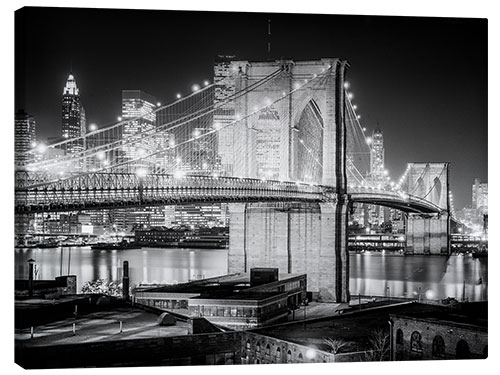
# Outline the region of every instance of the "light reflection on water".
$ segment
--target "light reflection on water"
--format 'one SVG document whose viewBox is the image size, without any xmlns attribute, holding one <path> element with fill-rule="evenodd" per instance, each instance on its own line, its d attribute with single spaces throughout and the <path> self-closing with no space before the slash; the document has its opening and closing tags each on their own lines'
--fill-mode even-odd
<svg viewBox="0 0 500 375">
<path fill-rule="evenodd" d="M 193 279 L 213 277 L 227 273 L 227 250 L 181 249 L 170 249 L 148 248 L 132 250 L 92 250 L 88 247 L 76 247 L 72 248 L 38 249 L 15 249 L 15 279 L 27 279 L 28 275 L 27 260 L 31 258 L 35 260 L 39 270 L 38 279 L 52 279 L 61 274 L 68 274 L 68 259 L 70 258 L 70 274 L 77 274 L 78 291 L 85 281 L 99 279 L 119 280 L 122 276 L 122 264 L 126 259 L 129 263 L 131 285 L 141 282 L 160 283 L 180 283 Z M 419 289 L 422 298 L 435 299 L 453 297 L 462 300 L 465 280 L 465 297 L 472 301 L 487 299 L 488 278 L 487 269 L 487 258 L 475 259 L 469 256 L 405 256 L 390 254 L 364 253 L 350 255 L 350 291 L 352 295 L 390 295 L 396 297 L 418 297 Z"/>
</svg>

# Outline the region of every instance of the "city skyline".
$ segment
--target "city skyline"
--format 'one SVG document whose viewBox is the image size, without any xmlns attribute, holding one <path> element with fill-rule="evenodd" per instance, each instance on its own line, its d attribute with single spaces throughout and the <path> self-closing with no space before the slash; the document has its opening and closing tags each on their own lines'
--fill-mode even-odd
<svg viewBox="0 0 500 375">
<path fill-rule="evenodd" d="M 459 19 L 355 16 L 230 13 L 204 12 L 190 12 L 188 18 L 178 16 L 186 12 L 157 11 L 140 11 L 137 26 L 132 32 L 118 26 L 129 21 L 133 11 L 113 10 L 113 20 L 108 19 L 108 10 L 31 8 L 25 21 L 25 69 L 16 69 L 16 78 L 21 82 L 16 91 L 16 108 L 23 108 L 37 119 L 37 138 L 56 136 L 60 125 L 60 82 L 71 69 L 79 84 L 81 97 L 86 108 L 87 122 L 105 126 L 114 122 L 121 112 L 121 91 L 129 89 L 143 90 L 155 96 L 163 103 L 173 101 L 177 93 L 188 94 L 193 84 L 213 79 L 213 62 L 217 55 L 234 55 L 239 59 L 268 60 L 267 20 L 271 19 L 271 60 L 286 57 L 298 60 L 311 58 L 332 57 L 346 58 L 351 66 L 347 76 L 364 126 L 369 134 L 378 126 L 385 133 L 386 165 L 393 179 L 397 180 L 405 170 L 407 163 L 418 161 L 451 161 L 451 185 L 457 209 L 471 204 L 470 188 L 476 177 L 487 182 L 486 23 L 478 19 Z M 56 30 L 47 20 L 65 15 L 73 20 L 75 26 L 70 36 L 72 43 L 54 37 Z M 89 17 L 97 21 L 91 30 L 79 31 Z M 36 49 L 38 37 L 43 39 L 46 52 Z M 125 52 L 128 43 L 135 46 L 140 53 Z M 155 40 L 154 35 L 164 36 L 165 46 Z M 189 19 L 190 32 L 185 33 L 185 19 Z M 170 53 L 182 48 L 182 56 Z M 295 24 L 303 24 L 299 31 L 293 29 Z M 37 54 L 38 60 L 30 59 L 30 54 Z M 475 59 L 467 59 L 464 50 Z M 308 38 L 314 39 L 316 43 L 307 43 Z M 469 131 L 470 123 L 478 124 Z M 475 73 L 464 75 L 464 70 Z M 213 38 L 221 34 L 225 38 Z"/>
</svg>

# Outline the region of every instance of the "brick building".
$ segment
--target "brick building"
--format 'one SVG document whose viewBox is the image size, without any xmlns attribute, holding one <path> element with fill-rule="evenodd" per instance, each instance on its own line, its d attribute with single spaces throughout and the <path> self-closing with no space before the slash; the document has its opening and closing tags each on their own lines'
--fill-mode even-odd
<svg viewBox="0 0 500 375">
<path fill-rule="evenodd" d="M 394 360 L 432 360 L 455 359 L 474 359 L 487 358 L 488 347 L 487 318 L 487 302 L 463 303 L 455 308 L 449 308 L 438 306 L 431 312 L 423 313 L 417 309 L 413 312 L 407 312 L 403 315 L 396 314 L 390 316 L 393 323 L 392 336 L 393 345 L 392 350 Z"/>
</svg>

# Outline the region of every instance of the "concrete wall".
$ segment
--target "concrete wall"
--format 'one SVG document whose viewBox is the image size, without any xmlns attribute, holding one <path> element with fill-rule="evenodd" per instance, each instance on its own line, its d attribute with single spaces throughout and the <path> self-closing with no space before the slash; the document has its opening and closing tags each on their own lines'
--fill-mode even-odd
<svg viewBox="0 0 500 375">
<path fill-rule="evenodd" d="M 422 339 L 422 360 L 451 359 L 456 359 L 456 349 L 457 345 L 460 340 L 465 340 L 469 347 L 471 355 L 471 359 L 484 358 L 483 352 L 488 342 L 488 335 L 486 329 L 475 328 L 472 326 L 468 327 L 451 323 L 447 323 L 442 321 L 438 323 L 431 321 L 422 320 L 413 318 L 393 317 L 393 356 L 394 360 L 410 360 L 419 359 L 412 356 L 411 347 L 410 349 L 412 332 L 420 332 Z M 433 340 L 438 334 L 444 339 L 445 345 L 445 356 L 441 358 L 434 357 L 432 349 Z M 397 332 L 399 328 L 403 333 L 403 345 L 397 345 Z"/>
<path fill-rule="evenodd" d="M 444 255 L 449 254 L 449 227 L 448 222 L 449 218 L 447 214 L 422 215 L 418 214 L 408 214 L 408 218 L 406 228 L 406 254 L 425 254 Z"/>
<path fill-rule="evenodd" d="M 316 204 L 268 203 L 233 204 L 229 205 L 230 215 L 230 242 L 228 258 L 228 273 L 248 272 L 252 267 L 275 267 L 284 273 L 306 273 L 308 290 L 313 292 L 313 298 L 326 301 L 348 300 L 348 260 L 346 231 L 337 229 L 337 210 L 341 210 L 343 221 L 339 224 L 343 229 L 347 224 L 347 208 L 333 203 Z M 340 237 L 340 243 L 344 246 L 336 251 L 336 232 Z"/>
</svg>

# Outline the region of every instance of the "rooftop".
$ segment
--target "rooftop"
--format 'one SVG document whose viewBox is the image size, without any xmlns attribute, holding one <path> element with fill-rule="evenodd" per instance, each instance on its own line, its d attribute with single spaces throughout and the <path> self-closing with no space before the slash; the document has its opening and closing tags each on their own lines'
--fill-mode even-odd
<svg viewBox="0 0 500 375">
<path fill-rule="evenodd" d="M 324 318 L 303 320 L 252 330 L 264 335 L 297 343 L 302 345 L 315 347 L 321 350 L 329 350 L 324 343 L 325 338 L 342 339 L 349 344 L 340 351 L 345 352 L 368 349 L 370 345 L 369 340 L 372 333 L 378 329 L 389 330 L 389 320 L 391 316 L 406 316 L 410 315 L 438 319 L 467 319 L 464 315 L 449 307 L 411 302 L 407 302 L 369 308 L 364 308 L 358 311 L 354 307 L 348 313 L 334 315 L 336 304 L 321 304 L 325 310 L 327 305 L 332 305 L 330 316 Z M 481 307 L 475 303 L 471 303 L 462 305 L 462 311 L 486 311 L 485 304 Z M 295 313 L 300 320 L 303 311 Z"/>
<path fill-rule="evenodd" d="M 21 343 L 26 346 L 38 346 L 95 342 L 124 340 L 186 335 L 188 334 L 189 323 L 177 320 L 174 326 L 159 326 L 158 321 L 158 315 L 138 308 L 127 306 L 117 306 L 99 309 L 97 306 L 93 311 L 80 314 L 76 318 L 70 317 L 34 326 L 34 337 L 31 339 L 30 328 L 17 328 L 15 332 L 15 339 L 17 343 Z M 73 324 L 75 324 L 75 334 L 73 334 Z M 122 322 L 122 330 L 120 333 L 120 322 Z"/>
</svg>

